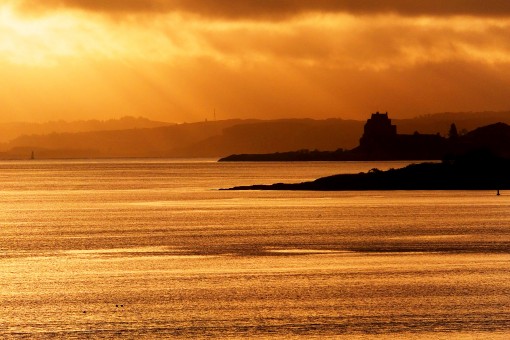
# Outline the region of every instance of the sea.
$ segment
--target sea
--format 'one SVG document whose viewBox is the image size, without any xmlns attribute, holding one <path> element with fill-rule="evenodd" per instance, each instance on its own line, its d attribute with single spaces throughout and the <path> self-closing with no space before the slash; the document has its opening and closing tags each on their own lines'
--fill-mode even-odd
<svg viewBox="0 0 510 340">
<path fill-rule="evenodd" d="M 218 189 L 240 185 L 300 182 L 334 174 L 403 167 L 407 162 L 218 163 L 214 160 L 117 159 L 111 160 L 0 161 L 0 339 L 361 339 L 510 339 L 510 192 L 482 191 L 374 191 L 352 192 L 252 191 L 223 191 Z"/>
</svg>

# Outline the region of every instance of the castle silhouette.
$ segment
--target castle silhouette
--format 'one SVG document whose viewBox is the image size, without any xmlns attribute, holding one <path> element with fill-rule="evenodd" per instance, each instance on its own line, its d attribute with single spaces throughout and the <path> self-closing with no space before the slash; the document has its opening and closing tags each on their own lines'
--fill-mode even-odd
<svg viewBox="0 0 510 340">
<path fill-rule="evenodd" d="M 302 150 L 289 152 L 266 154 L 249 154 L 231 155 L 220 159 L 220 161 L 366 161 L 389 160 L 435 160 L 442 159 L 449 148 L 450 140 L 437 134 L 421 134 L 417 132 L 413 134 L 398 134 L 396 126 L 392 124 L 387 112 L 383 113 L 376 112 L 372 114 L 364 126 L 364 132 L 360 139 L 360 144 L 356 148 L 349 150 L 339 149 L 335 151 Z"/>
<path fill-rule="evenodd" d="M 387 112 L 383 113 L 377 112 L 372 114 L 364 126 L 364 132 L 360 139 L 359 147 L 349 150 L 338 149 L 334 151 L 302 150 L 288 152 L 267 154 L 247 154 L 233 155 L 220 159 L 220 161 L 370 161 L 407 160 L 411 161 L 426 160 L 448 160 L 456 156 L 474 152 L 490 153 L 496 156 L 510 159 L 510 126 L 502 123 L 497 123 L 482 127 L 463 135 L 458 134 L 454 123 L 452 123 L 448 137 L 444 137 L 439 134 L 422 134 L 418 132 L 411 134 L 398 134 L 396 126 L 392 124 Z"/>
<path fill-rule="evenodd" d="M 438 134 L 420 134 L 418 131 L 413 134 L 398 134 L 396 126 L 392 124 L 387 112 L 383 113 L 375 112 L 367 121 L 364 127 L 364 133 L 360 139 L 360 143 L 358 147 L 352 150 L 354 153 L 362 155 L 368 159 L 411 159 L 415 158 L 424 159 L 437 159 L 442 156 L 442 152 L 447 145 L 448 140 Z"/>
</svg>

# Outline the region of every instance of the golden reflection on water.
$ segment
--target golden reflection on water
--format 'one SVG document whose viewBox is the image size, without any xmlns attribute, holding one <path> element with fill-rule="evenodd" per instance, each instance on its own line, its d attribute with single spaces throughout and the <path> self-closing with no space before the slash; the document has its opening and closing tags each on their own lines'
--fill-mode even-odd
<svg viewBox="0 0 510 340">
<path fill-rule="evenodd" d="M 68 326 L 83 336 L 86 329 L 98 329 L 97 337 L 129 330 L 135 336 L 200 336 L 206 334 L 220 337 L 229 336 L 273 335 L 279 337 L 288 335 L 323 336 L 359 334 L 407 338 L 407 333 L 438 332 L 465 332 L 474 334 L 501 330 L 509 324 L 506 308 L 510 305 L 509 255 L 491 254 L 376 254 L 336 253 L 293 255 L 265 256 L 198 256 L 166 255 L 162 249 L 124 249 L 92 252 L 73 252 L 51 256 L 3 259 L 3 283 L 0 292 L 3 302 L 4 334 L 41 332 L 63 334 Z"/>
<path fill-rule="evenodd" d="M 136 162 L 97 162 L 1 163 L 0 220 L 0 337 L 55 338 L 197 338 L 206 337 L 229 338 L 325 338 L 439 339 L 508 338 L 510 331 L 510 195 L 497 197 L 491 192 L 375 192 L 353 193 L 253 192 L 222 192 L 214 188 L 241 184 L 270 183 L 278 176 L 281 166 L 251 164 L 246 167 L 208 163 Z M 294 164 L 293 180 L 297 181 L 339 170 L 336 164 Z M 254 178 L 251 183 L 235 183 L 237 179 L 248 181 L 247 171 Z M 15 181 L 23 174 L 26 181 Z"/>
</svg>

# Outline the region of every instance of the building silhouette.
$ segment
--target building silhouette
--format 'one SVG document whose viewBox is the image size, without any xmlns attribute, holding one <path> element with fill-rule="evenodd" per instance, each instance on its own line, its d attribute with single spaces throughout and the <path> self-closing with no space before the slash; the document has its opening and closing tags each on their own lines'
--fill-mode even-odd
<svg viewBox="0 0 510 340">
<path fill-rule="evenodd" d="M 364 126 L 364 133 L 360 139 L 360 146 L 365 147 L 372 147 L 382 142 L 382 143 L 386 144 L 394 141 L 397 135 L 397 130 L 396 126 L 391 124 L 391 119 L 388 118 L 388 113 L 382 113 L 376 112 L 371 115 L 371 118 L 369 118 Z"/>
<path fill-rule="evenodd" d="M 395 159 L 440 159 L 442 156 L 447 145 L 447 139 L 437 134 L 420 134 L 418 131 L 413 134 L 398 134 L 396 126 L 392 124 L 387 112 L 383 113 L 375 112 L 367 121 L 364 127 L 364 132 L 360 140 L 360 145 L 354 149 L 354 153 L 362 155 L 363 158 L 376 160 Z"/>
</svg>

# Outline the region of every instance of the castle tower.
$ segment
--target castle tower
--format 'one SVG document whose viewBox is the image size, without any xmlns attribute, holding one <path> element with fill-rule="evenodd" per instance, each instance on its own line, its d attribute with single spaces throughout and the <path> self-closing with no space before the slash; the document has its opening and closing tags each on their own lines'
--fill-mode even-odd
<svg viewBox="0 0 510 340">
<path fill-rule="evenodd" d="M 370 119 L 368 119 L 364 127 L 364 133 L 360 140 L 360 147 L 368 146 L 381 145 L 387 144 L 395 140 L 397 133 L 396 126 L 391 124 L 391 119 L 388 118 L 388 113 L 381 113 L 377 112 L 372 114 Z"/>
</svg>

